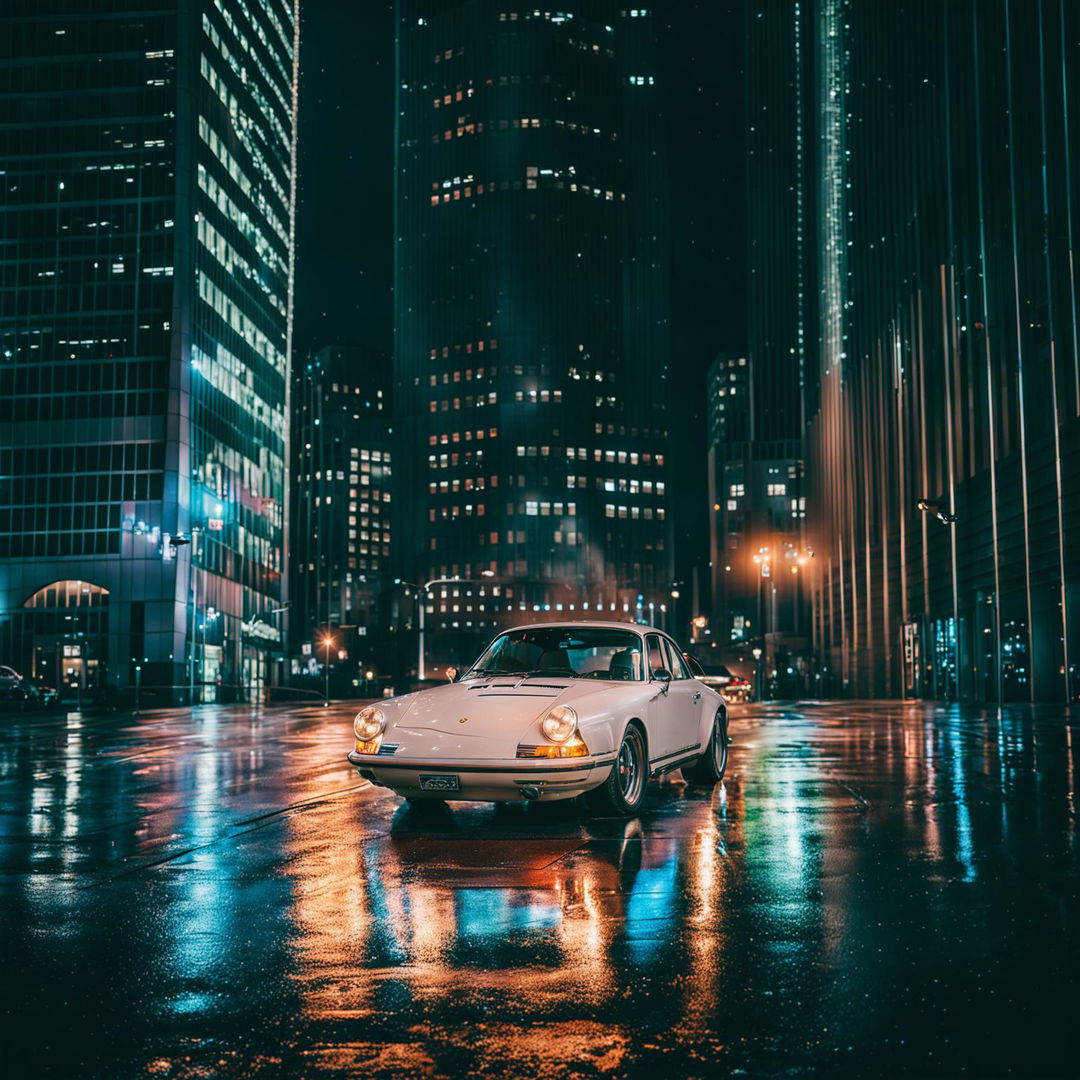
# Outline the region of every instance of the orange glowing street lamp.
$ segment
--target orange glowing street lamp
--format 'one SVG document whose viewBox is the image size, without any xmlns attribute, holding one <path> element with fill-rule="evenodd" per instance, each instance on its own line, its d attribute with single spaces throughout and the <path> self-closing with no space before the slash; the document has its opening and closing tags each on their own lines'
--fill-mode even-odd
<svg viewBox="0 0 1080 1080">
<path fill-rule="evenodd" d="M 324 675 L 325 679 L 324 688 L 324 707 L 329 707 L 329 682 L 330 652 L 335 643 L 334 639 L 331 635 L 327 634 L 322 638 L 322 644 L 326 651 L 324 666 Z"/>
</svg>

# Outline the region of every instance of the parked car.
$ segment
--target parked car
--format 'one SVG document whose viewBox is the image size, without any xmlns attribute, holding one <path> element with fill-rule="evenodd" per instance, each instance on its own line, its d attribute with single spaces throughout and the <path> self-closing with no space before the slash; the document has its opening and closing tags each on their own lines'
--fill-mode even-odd
<svg viewBox="0 0 1080 1080">
<path fill-rule="evenodd" d="M 520 626 L 497 636 L 477 661 L 451 684 L 386 700 L 360 710 L 354 721 L 355 749 L 347 756 L 360 775 L 411 800 L 440 799 L 553 801 L 584 795 L 591 810 L 602 814 L 632 815 L 642 804 L 648 779 L 680 768 L 691 783 L 714 784 L 724 776 L 728 756 L 727 709 L 719 693 L 696 680 L 676 643 L 660 630 L 626 623 L 572 622 Z"/>
<path fill-rule="evenodd" d="M 40 703 L 43 708 L 51 708 L 59 705 L 61 700 L 59 692 L 56 688 L 46 685 L 43 679 L 34 679 L 33 683 L 37 690 L 40 697 Z"/>
<path fill-rule="evenodd" d="M 734 674 L 723 664 L 712 663 L 702 664 L 689 654 L 684 655 L 699 681 L 718 690 L 727 702 L 739 703 L 749 701 L 752 693 L 752 684 L 746 679 Z"/>
<path fill-rule="evenodd" d="M 5 665 L 0 665 L 0 704 L 9 708 L 15 707 L 19 709 L 36 708 L 41 706 L 41 699 L 38 689 L 31 680 L 26 679 L 12 668 Z"/>
</svg>

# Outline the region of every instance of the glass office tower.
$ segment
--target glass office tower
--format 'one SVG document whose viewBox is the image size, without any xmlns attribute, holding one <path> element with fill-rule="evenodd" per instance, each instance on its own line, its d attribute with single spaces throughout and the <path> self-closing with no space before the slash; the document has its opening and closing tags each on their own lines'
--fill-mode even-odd
<svg viewBox="0 0 1080 1080">
<path fill-rule="evenodd" d="M 664 618 L 672 571 L 665 454 L 670 429 L 666 199 L 653 47 L 653 12 L 598 0 L 567 2 L 558 10 L 519 10 L 488 0 L 403 0 L 399 3 L 395 371 L 398 426 L 406 441 L 396 460 L 405 529 L 412 541 L 400 575 L 420 585 L 435 578 L 462 577 L 481 585 L 436 585 L 427 597 L 432 642 L 462 635 L 461 656 L 499 623 L 567 616 Z"/>
<path fill-rule="evenodd" d="M 1058 1 L 917 0 L 902 7 L 829 0 L 794 5 L 748 0 L 750 20 L 809 10 L 801 57 L 747 38 L 767 81 L 754 92 L 787 101 L 790 151 L 802 131 L 812 133 L 808 171 L 793 158 L 779 169 L 792 191 L 802 189 L 811 263 L 790 255 L 774 264 L 776 275 L 812 275 L 818 327 L 808 342 L 807 506 L 819 685 L 827 693 L 987 701 L 1076 700 L 1080 692 L 1080 533 L 1080 362 L 1074 258 L 1080 189 L 1076 89 L 1080 82 L 1080 11 Z M 772 167 L 761 157 L 750 160 L 751 182 Z"/>
<path fill-rule="evenodd" d="M 279 0 L 186 0 L 149 7 L 120 0 L 105 6 L 14 0 L 0 11 L 2 103 L 0 138 L 4 231 L 0 297 L 0 515 L 0 656 L 24 672 L 92 694 L 140 684 L 159 698 L 212 698 L 257 690 L 270 674 L 282 631 L 275 615 L 283 596 L 287 378 L 290 352 L 297 23 L 295 4 Z"/>
</svg>

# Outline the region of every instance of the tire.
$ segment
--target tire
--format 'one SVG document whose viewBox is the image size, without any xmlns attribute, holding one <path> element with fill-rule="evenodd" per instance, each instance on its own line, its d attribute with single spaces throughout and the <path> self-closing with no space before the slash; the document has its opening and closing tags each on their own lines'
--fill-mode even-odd
<svg viewBox="0 0 1080 1080">
<path fill-rule="evenodd" d="M 710 785 L 718 783 L 723 777 L 726 771 L 728 759 L 728 745 L 726 715 L 725 710 L 721 709 L 716 714 L 710 739 L 705 751 L 693 765 L 683 767 L 683 775 L 688 783 Z"/>
<path fill-rule="evenodd" d="M 645 738 L 641 728 L 635 723 L 630 723 L 625 730 L 615 762 L 606 781 L 585 795 L 587 806 L 596 816 L 630 816 L 636 813 L 643 802 L 648 778 L 648 762 Z"/>
</svg>

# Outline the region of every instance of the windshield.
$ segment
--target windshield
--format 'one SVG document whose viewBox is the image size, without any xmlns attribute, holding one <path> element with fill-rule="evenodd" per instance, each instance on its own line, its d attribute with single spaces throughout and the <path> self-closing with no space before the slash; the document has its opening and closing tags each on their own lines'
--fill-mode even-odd
<svg viewBox="0 0 1080 1080">
<path fill-rule="evenodd" d="M 465 677 L 489 674 L 529 674 L 625 681 L 643 681 L 641 638 L 631 631 L 587 627 L 569 628 L 556 626 L 533 628 L 508 632 L 496 637 Z"/>
</svg>

